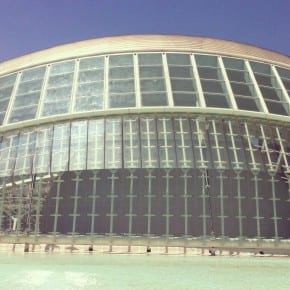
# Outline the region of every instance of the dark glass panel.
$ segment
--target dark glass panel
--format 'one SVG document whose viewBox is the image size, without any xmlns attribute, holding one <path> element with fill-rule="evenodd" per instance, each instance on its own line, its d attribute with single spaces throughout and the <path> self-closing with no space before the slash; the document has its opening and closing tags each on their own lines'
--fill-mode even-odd
<svg viewBox="0 0 290 290">
<path fill-rule="evenodd" d="M 214 81 L 209 81 L 201 80 L 201 84 L 204 92 L 220 93 L 224 93 L 223 84 L 222 82 Z"/>
<path fill-rule="evenodd" d="M 249 82 L 249 77 L 247 72 L 241 71 L 232 70 L 226 69 L 228 77 L 231 82 L 245 82 L 245 83 Z"/>
<path fill-rule="evenodd" d="M 266 101 L 266 104 L 270 113 L 282 115 L 288 115 L 288 113 L 285 108 L 283 104 L 281 103 Z"/>
<path fill-rule="evenodd" d="M 197 99 L 195 94 L 181 93 L 173 93 L 173 98 L 175 107 L 176 106 L 187 106 L 194 107 L 198 105 L 197 103 Z"/>
<path fill-rule="evenodd" d="M 232 90 L 235 95 L 253 96 L 251 95 L 253 95 L 248 85 L 243 84 L 239 83 L 231 83 Z"/>
<path fill-rule="evenodd" d="M 236 97 L 236 101 L 238 108 L 242 110 L 259 111 L 259 109 L 257 105 L 256 100 L 248 98 Z"/>
<path fill-rule="evenodd" d="M 289 95 L 290 87 L 290 80 L 282 79 L 282 81 L 286 89 L 287 91 L 288 89 L 288 93 Z"/>
<path fill-rule="evenodd" d="M 266 99 L 276 100 L 280 101 L 280 98 L 277 91 L 273 88 L 264 87 L 260 87 L 261 92 L 265 100 Z"/>
<path fill-rule="evenodd" d="M 285 78 L 290 80 L 290 69 L 280 68 L 281 67 L 276 67 L 277 70 L 281 78 Z"/>
<path fill-rule="evenodd" d="M 170 77 L 175 78 L 173 77 L 180 78 L 193 78 L 192 69 L 191 67 L 172 66 L 171 66 L 169 68 Z"/>
<path fill-rule="evenodd" d="M 217 57 L 216 56 L 206 55 L 195 55 L 196 63 L 199 66 L 214 67 L 218 67 Z"/>
<path fill-rule="evenodd" d="M 200 67 L 198 68 L 199 76 L 202 79 L 214 79 L 218 80 L 221 79 L 219 70 L 214 68 Z"/>
<path fill-rule="evenodd" d="M 260 85 L 272 87 L 275 86 L 272 78 L 271 76 L 262 75 L 258 74 L 255 74 L 255 77 L 258 84 Z"/>
<path fill-rule="evenodd" d="M 193 85 L 193 81 L 192 80 L 184 79 L 171 79 L 171 86 L 173 91 L 189 91 L 191 92 L 195 90 Z"/>
<path fill-rule="evenodd" d="M 190 56 L 187 54 L 178 54 L 168 53 L 167 56 L 167 61 L 169 65 L 191 65 Z"/>
<path fill-rule="evenodd" d="M 231 69 L 244 70 L 244 61 L 240 59 L 229 58 L 223 57 L 223 62 L 225 67 Z"/>
<path fill-rule="evenodd" d="M 167 94 L 165 93 L 142 93 L 142 105 L 145 106 L 166 106 L 167 104 Z"/>
<path fill-rule="evenodd" d="M 228 105 L 227 97 L 225 95 L 217 94 L 204 94 L 206 105 L 209 107 L 229 108 L 229 103 Z"/>
<path fill-rule="evenodd" d="M 266 74 L 270 75 L 271 73 L 271 67 L 269 65 L 262 63 L 254 62 L 250 62 L 252 69 L 254 72 Z"/>
</svg>

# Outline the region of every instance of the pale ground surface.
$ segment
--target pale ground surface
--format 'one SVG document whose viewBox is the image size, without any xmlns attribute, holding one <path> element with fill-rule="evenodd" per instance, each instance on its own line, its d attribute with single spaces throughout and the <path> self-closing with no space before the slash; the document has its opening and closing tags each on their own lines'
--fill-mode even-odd
<svg viewBox="0 0 290 290">
<path fill-rule="evenodd" d="M 12 254 L 0 253 L 0 289 L 11 290 L 47 289 L 51 290 L 88 289 L 122 289 L 172 289 L 176 290 L 189 289 L 221 289 L 226 290 L 243 289 L 290 289 L 290 258 L 244 257 L 219 257 L 197 256 L 193 257 L 173 256 L 163 256 L 100 254 L 64 254 Z"/>
</svg>

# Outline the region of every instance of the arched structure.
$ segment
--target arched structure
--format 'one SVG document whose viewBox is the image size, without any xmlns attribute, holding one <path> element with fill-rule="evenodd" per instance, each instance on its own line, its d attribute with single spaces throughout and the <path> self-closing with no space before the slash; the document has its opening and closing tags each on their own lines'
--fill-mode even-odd
<svg viewBox="0 0 290 290">
<path fill-rule="evenodd" d="M 1 183 L 0 210 L 0 230 L 4 233 L 10 232 L 53 235 L 111 235 L 172 237 L 262 239 L 288 239 L 290 235 L 290 128 L 290 60 L 288 56 L 240 43 L 200 37 L 156 35 L 134 35 L 97 39 L 64 45 L 23 56 L 0 64 L 0 179 Z"/>
</svg>

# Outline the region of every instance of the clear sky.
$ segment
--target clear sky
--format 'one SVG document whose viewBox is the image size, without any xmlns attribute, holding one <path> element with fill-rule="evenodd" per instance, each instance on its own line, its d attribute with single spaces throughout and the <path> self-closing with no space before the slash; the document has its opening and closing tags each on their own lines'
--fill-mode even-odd
<svg viewBox="0 0 290 290">
<path fill-rule="evenodd" d="M 180 34 L 213 37 L 247 43 L 286 54 L 290 56 L 290 0 L 0 0 L 0 61 L 5 60 L 38 50 L 70 42 L 105 36 L 128 34 Z"/>
</svg>

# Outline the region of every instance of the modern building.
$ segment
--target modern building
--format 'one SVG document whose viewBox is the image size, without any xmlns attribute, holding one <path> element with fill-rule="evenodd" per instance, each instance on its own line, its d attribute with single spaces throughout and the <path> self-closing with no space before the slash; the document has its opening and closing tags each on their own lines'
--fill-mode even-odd
<svg viewBox="0 0 290 290">
<path fill-rule="evenodd" d="M 58 46 L 0 63 L 0 192 L 0 230 L 3 235 L 20 234 L 55 236 L 132 236 L 172 238 L 228 239 L 290 239 L 290 60 L 288 56 L 249 45 L 211 38 L 168 35 L 131 35 L 96 39 Z"/>
</svg>

